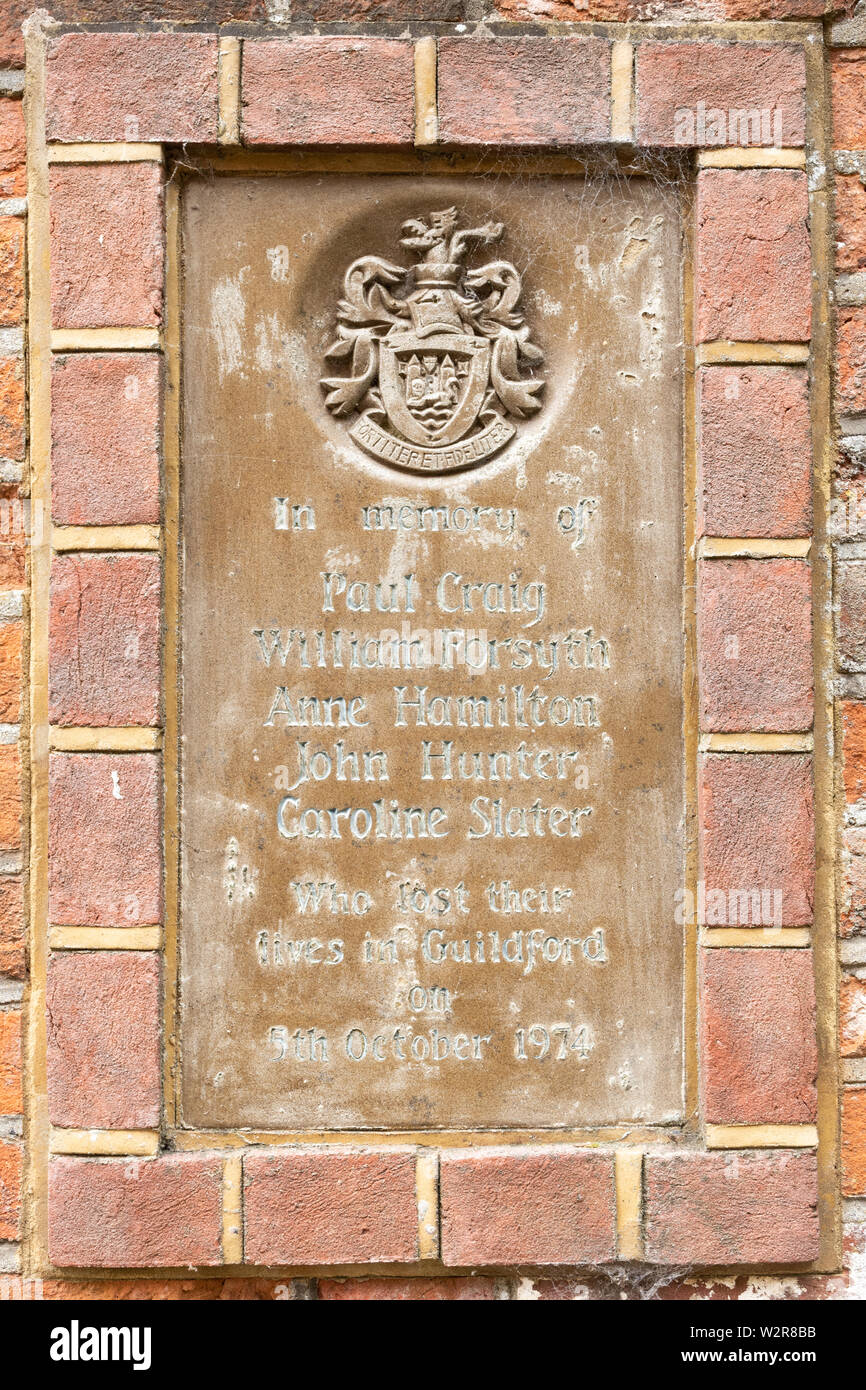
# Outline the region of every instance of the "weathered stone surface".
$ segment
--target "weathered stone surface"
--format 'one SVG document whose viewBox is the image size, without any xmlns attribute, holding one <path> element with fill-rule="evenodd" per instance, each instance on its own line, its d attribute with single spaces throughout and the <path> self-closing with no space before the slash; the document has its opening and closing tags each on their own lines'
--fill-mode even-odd
<svg viewBox="0 0 866 1390">
<path fill-rule="evenodd" d="M 49 1119 L 54 1126 L 70 1128 L 144 1129 L 158 1126 L 160 1101 L 160 959 L 155 953 L 124 951 L 72 952 L 55 953 L 50 960 L 47 997 Z"/>
<path fill-rule="evenodd" d="M 697 232 L 697 336 L 699 343 L 711 340 L 802 341 L 809 338 L 811 329 L 811 269 L 808 229 L 808 189 L 806 175 L 797 171 L 704 169 L 698 175 Z"/>
<path fill-rule="evenodd" d="M 51 223 L 51 298 L 54 328 L 133 326 L 156 326 L 161 322 L 163 265 L 162 169 L 156 163 L 119 164 L 53 165 L 50 172 Z"/>
<path fill-rule="evenodd" d="M 680 232 L 674 204 L 647 180 L 578 185 L 563 177 L 516 180 L 378 175 L 193 182 L 185 196 L 183 747 L 181 907 L 183 1112 L 186 1123 L 295 1129 L 504 1127 L 675 1120 L 681 1113 L 681 940 L 674 917 L 682 871 L 681 435 L 678 403 Z M 354 369 L 350 359 L 321 355 L 335 340 L 338 301 L 383 257 L 390 282 L 377 312 L 411 292 L 393 268 L 435 247 L 507 286 L 506 319 L 527 266 L 520 309 L 546 360 L 525 365 L 529 405 L 507 418 L 497 395 L 484 428 L 505 430 L 497 453 L 470 454 L 483 434 L 428 435 L 399 413 L 415 386 L 387 386 L 388 416 L 329 412 Z M 488 341 L 435 332 L 405 351 L 407 373 L 456 343 L 486 380 Z M 489 366 L 508 400 L 509 361 L 506 335 Z M 564 244 L 591 249 L 590 275 L 578 271 Z M 379 347 L 379 386 L 385 382 L 397 333 Z M 476 301 L 492 308 L 501 295 L 493 282 Z M 580 325 L 581 369 L 575 370 L 575 325 Z M 653 303 L 652 331 L 640 311 Z"/>
<path fill-rule="evenodd" d="M 417 1257 L 418 1215 L 415 1193 L 416 1158 L 414 1149 L 349 1150 L 308 1147 L 302 1150 L 246 1154 L 244 1161 L 245 1258 L 248 1263 L 308 1265 L 363 1263 L 377 1261 L 409 1262 Z"/>
<path fill-rule="evenodd" d="M 155 523 L 159 521 L 160 362 L 156 353 L 79 353 L 54 358 L 52 369 L 52 514 L 56 525 L 101 525 Z"/>
<path fill-rule="evenodd" d="M 735 1264 L 807 1263 L 818 1254 L 817 1182 L 816 1163 L 813 1153 L 790 1151 L 768 1154 L 742 1152 L 648 1155 L 645 1163 L 646 1251 L 648 1260 L 668 1264 Z"/>
<path fill-rule="evenodd" d="M 491 1149 L 443 1151 L 440 1161 L 440 1189 L 442 1261 L 447 1265 L 586 1264 L 611 1261 L 616 1253 L 613 1161 L 611 1155 L 558 1146 L 544 1149 Z"/>
<path fill-rule="evenodd" d="M 52 923 L 72 925 L 129 926 L 160 922 L 162 908 L 162 885 L 160 832 L 161 768 L 159 756 L 147 753 L 114 755 L 53 753 L 50 762 L 49 909 Z"/>
<path fill-rule="evenodd" d="M 817 1057 L 815 1034 L 815 1005 L 812 952 L 804 950 L 762 949 L 710 949 L 702 952 L 702 1076 L 705 1120 L 718 1124 L 801 1124 L 815 1121 Z"/>
<path fill-rule="evenodd" d="M 699 801 L 702 878 L 707 896 L 706 922 L 710 925 L 744 926 L 757 925 L 752 921 L 730 920 L 731 907 L 739 914 L 739 894 L 780 894 L 781 914 L 775 925 L 803 925 L 811 922 L 814 890 L 814 819 L 811 757 L 762 753 L 758 755 L 708 754 L 701 759 Z M 725 904 L 718 900 L 710 894 L 724 895 Z"/>
<path fill-rule="evenodd" d="M 699 644 L 701 727 L 707 731 L 804 731 L 811 728 L 813 719 L 813 691 L 811 601 L 811 567 L 804 559 L 708 559 L 699 565 Z"/>
<path fill-rule="evenodd" d="M 350 130 L 352 144 L 405 146 L 412 143 L 414 128 L 414 59 L 410 42 L 362 37 L 300 36 L 289 40 L 247 41 L 244 46 L 242 76 L 242 137 L 246 144 L 345 144 Z"/>
<path fill-rule="evenodd" d="M 221 1160 L 209 1154 L 163 1155 L 153 1159 L 126 1159 L 57 1158 L 51 1162 L 49 1178 L 49 1255 L 55 1266 L 120 1267 L 164 1267 L 190 1265 L 215 1265 L 221 1263 Z"/>
<path fill-rule="evenodd" d="M 74 726 L 117 727 L 157 724 L 159 717 L 161 607 L 160 562 L 158 554 L 75 554 L 56 556 L 52 562 L 50 630 L 50 716 L 53 723 Z"/>
<path fill-rule="evenodd" d="M 438 44 L 438 101 L 440 138 L 443 143 L 461 145 L 557 145 L 610 138 L 610 43 L 599 37 L 569 37 L 481 38 L 443 37 Z"/>
<path fill-rule="evenodd" d="M 638 143 L 647 145 L 726 146 L 745 144 L 801 146 L 805 138 L 805 60 L 803 47 L 794 44 L 716 43 L 703 41 L 640 42 L 636 54 L 636 127 Z M 747 119 L 748 113 L 765 112 L 764 130 Z"/>
<path fill-rule="evenodd" d="M 121 141 L 171 143 L 216 141 L 217 135 L 217 35 L 179 31 L 174 33 L 67 33 L 49 41 L 46 57 L 46 134 L 49 141 Z"/>
<path fill-rule="evenodd" d="M 812 523 L 811 473 L 812 451 L 807 374 L 800 369 L 770 366 L 704 368 L 699 371 L 699 433 L 700 467 L 699 526 L 701 534 L 723 537 L 788 537 L 809 535 Z"/>
</svg>

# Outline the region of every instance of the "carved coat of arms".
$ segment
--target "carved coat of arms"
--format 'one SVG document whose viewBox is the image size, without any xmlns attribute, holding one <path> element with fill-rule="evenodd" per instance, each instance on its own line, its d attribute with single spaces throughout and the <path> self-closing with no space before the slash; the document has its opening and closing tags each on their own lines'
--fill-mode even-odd
<svg viewBox="0 0 866 1390">
<path fill-rule="evenodd" d="M 455 207 L 405 222 L 399 244 L 423 255 L 408 269 L 374 256 L 360 257 L 348 267 L 338 308 L 339 336 L 324 355 L 329 362 L 348 362 L 351 375 L 322 378 L 326 406 L 337 418 L 360 414 L 348 433 L 360 447 L 385 463 L 412 471 L 445 472 L 477 465 L 505 446 L 517 431 L 514 423 L 539 411 L 543 380 L 532 372 L 544 359 L 531 340 L 520 307 L 522 285 L 519 271 L 507 260 L 494 260 L 474 270 L 464 264 L 472 248 L 498 241 L 504 230 L 501 222 L 460 230 Z"/>
</svg>

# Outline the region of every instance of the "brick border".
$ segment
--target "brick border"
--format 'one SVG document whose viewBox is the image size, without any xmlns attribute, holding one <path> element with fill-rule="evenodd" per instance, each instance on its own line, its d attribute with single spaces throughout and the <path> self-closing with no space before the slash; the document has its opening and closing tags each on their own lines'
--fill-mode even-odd
<svg viewBox="0 0 866 1390">
<path fill-rule="evenodd" d="M 86 354 L 119 375 L 131 354 L 150 365 L 161 346 L 164 226 L 175 214 L 162 192 L 163 146 L 191 139 L 205 144 L 375 148 L 570 147 L 579 141 L 671 148 L 671 116 L 695 101 L 695 59 L 719 103 L 754 105 L 755 83 L 783 113 L 786 149 L 702 150 L 696 133 L 695 344 L 702 393 L 693 426 L 700 450 L 699 579 L 700 778 L 699 959 L 714 1024 L 701 1045 L 705 1130 L 671 1153 L 646 1145 L 587 1150 L 567 1143 L 456 1152 L 345 1143 L 254 1151 L 171 1155 L 140 1077 L 108 1094 L 97 1083 L 112 1058 L 100 1047 L 89 1089 L 56 1105 L 47 1248 L 43 1161 L 37 1161 L 34 1251 L 65 1267 L 406 1262 L 440 1258 L 444 1266 L 600 1263 L 614 1258 L 712 1265 L 811 1264 L 819 1257 L 815 1149 L 820 1123 L 825 1173 L 834 1157 L 826 1111 L 815 1104 L 810 955 L 815 897 L 811 762 L 826 766 L 827 745 L 813 733 L 809 597 L 809 533 L 804 405 L 813 299 L 806 210 L 820 227 L 820 199 L 809 199 L 801 147 L 806 139 L 807 46 L 801 39 L 720 41 L 731 29 L 661 43 L 650 28 L 599 35 L 420 39 L 318 36 L 243 39 L 186 34 L 48 34 L 48 150 L 34 129 L 31 175 L 31 449 L 35 500 L 50 501 L 49 368 L 70 361 L 86 376 Z M 88 677 L 87 646 L 122 619 L 124 599 L 100 606 L 105 581 L 93 585 L 93 628 L 77 643 L 73 681 L 62 611 L 64 573 L 112 575 L 147 631 L 154 586 L 147 563 L 161 546 L 146 452 L 132 493 L 106 459 L 86 493 L 64 461 L 61 404 L 55 424 L 57 527 L 33 546 L 34 728 L 32 782 L 36 832 L 48 827 L 48 747 L 54 749 L 56 825 L 50 879 L 37 866 L 32 893 L 34 1004 L 39 1006 L 48 955 L 101 981 L 122 980 L 163 946 L 159 822 L 160 715 L 151 671 L 142 663 L 109 707 Z M 732 511 L 738 461 L 713 442 L 711 403 L 722 379 L 742 402 L 741 437 L 763 462 L 761 485 Z M 782 924 L 770 931 L 711 915 L 712 894 L 782 888 Z M 795 480 L 779 471 L 791 440 L 774 437 L 765 403 L 775 390 L 800 401 L 800 465 Z M 758 1059 L 773 1047 L 779 1017 L 798 1060 L 782 1102 L 765 1084 Z M 285 1182 L 309 1194 L 309 1212 L 334 1211 L 321 1230 L 278 1219 Z M 47 1056 L 50 1095 L 60 1097 L 79 1061 L 71 1033 L 72 1061 L 53 1044 Z M 776 250 L 757 262 L 742 229 L 758 219 Z M 82 891 L 81 842 L 102 866 L 97 893 Z M 44 36 L 33 32 L 33 120 L 40 121 L 39 69 Z M 182 1201 L 189 1218 L 167 1231 L 157 1217 L 164 1202 Z M 116 227 L 96 235 L 87 210 L 109 200 Z M 44 1050 L 40 1009 L 33 1007 L 30 1045 L 37 1073 Z M 129 790 L 114 807 L 92 793 L 103 781 Z M 393 76 L 384 110 L 372 81 L 384 63 Z M 147 55 L 155 79 L 143 86 L 133 52 Z M 124 1215 L 109 1233 L 100 1222 L 106 1201 Z M 775 499 L 782 488 L 791 526 L 779 529 Z M 823 1264 L 834 1264 L 836 1234 L 826 1226 Z M 823 341 L 816 323 L 815 388 L 819 395 Z M 730 276 L 736 256 L 748 268 L 745 288 Z M 52 283 L 43 257 L 52 215 Z M 825 874 L 815 924 L 830 910 Z M 45 688 L 52 614 L 51 706 Z M 341 81 L 339 112 L 323 97 Z M 711 1232 L 701 1218 L 709 1207 L 719 1216 Z M 134 588 L 150 573 L 148 601 Z M 724 663 L 742 660 L 736 682 Z M 743 1199 L 756 1216 L 740 1221 Z"/>
</svg>

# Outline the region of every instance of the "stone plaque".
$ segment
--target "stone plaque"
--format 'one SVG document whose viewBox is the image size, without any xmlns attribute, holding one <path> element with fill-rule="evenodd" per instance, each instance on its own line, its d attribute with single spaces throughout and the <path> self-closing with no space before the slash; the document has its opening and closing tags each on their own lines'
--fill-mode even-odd
<svg viewBox="0 0 866 1390">
<path fill-rule="evenodd" d="M 682 931 L 676 911 L 683 870 L 680 215 L 674 198 L 648 180 L 307 174 L 191 181 L 184 192 L 180 1009 L 183 1124 L 296 1130 L 550 1128 L 677 1120 L 682 1114 Z"/>
</svg>

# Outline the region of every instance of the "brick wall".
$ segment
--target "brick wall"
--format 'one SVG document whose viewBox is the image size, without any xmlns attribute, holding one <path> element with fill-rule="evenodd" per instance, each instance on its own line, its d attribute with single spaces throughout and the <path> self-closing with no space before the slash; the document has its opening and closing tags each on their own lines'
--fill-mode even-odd
<svg viewBox="0 0 866 1390">
<path fill-rule="evenodd" d="M 472 0 L 313 0 L 293 6 L 293 27 L 268 28 L 267 4 L 54 5 L 60 22 L 165 20 L 199 25 L 182 37 L 137 32 L 48 35 L 47 141 L 94 147 L 76 160 L 55 159 L 30 195 L 49 197 L 52 228 L 50 302 L 37 264 L 29 265 L 33 331 L 55 335 L 29 376 L 35 443 L 29 455 L 24 368 L 26 187 L 19 22 L 26 6 L 7 5 L 0 23 L 0 1271 L 40 1277 L 46 1298 L 546 1299 L 852 1297 L 866 1251 L 866 19 L 818 0 L 716 0 L 714 30 L 580 32 L 587 18 L 613 24 L 660 17 L 627 0 L 488 8 L 489 25 L 480 36 L 470 26 L 483 16 Z M 664 150 L 677 107 L 771 107 L 780 113 L 785 160 L 696 158 L 694 428 L 697 439 L 701 873 L 708 886 L 784 884 L 785 917 L 779 934 L 704 932 L 699 953 L 702 1141 L 677 1150 L 589 1150 L 569 1145 L 443 1150 L 439 1156 L 406 1145 L 177 1152 L 162 1113 L 159 1012 L 163 961 L 160 806 L 159 330 L 163 303 L 164 166 L 156 153 L 115 158 L 128 142 L 379 146 L 431 143 L 419 119 L 429 28 L 437 37 L 434 130 L 448 146 L 535 149 L 628 140 Z M 827 414 L 821 391 L 822 344 L 833 348 L 834 462 L 831 530 L 839 766 L 835 804 L 820 759 L 831 748 L 812 664 L 814 596 L 828 541 L 813 526 L 811 409 Z M 824 1055 L 820 1096 L 815 1018 L 823 1052 L 838 1046 L 827 946 L 814 935 L 816 815 L 838 827 L 839 960 L 838 1066 Z M 835 148 L 832 190 L 822 181 L 808 131 L 803 20 L 826 21 L 820 61 L 828 72 Z M 30 629 L 47 662 L 44 691 L 24 682 L 27 538 L 34 539 L 34 607 L 39 610 L 49 506 L 54 527 L 49 609 Z M 825 1236 L 820 1272 L 803 1271 L 818 1255 L 815 1125 L 821 1124 L 823 1194 L 845 1218 L 841 1248 Z M 43 402 L 51 400 L 51 494 L 28 508 Z M 835 323 L 816 322 L 812 272 L 831 254 L 835 234 Z M 239 107 L 226 108 L 218 36 L 225 62 L 244 44 Z M 46 1192 L 42 1148 L 22 1170 L 23 1115 L 30 1134 L 54 1132 Z M 47 874 L 37 852 L 27 879 L 28 822 L 46 812 Z M 36 894 L 32 933 L 35 992 L 26 992 L 26 889 Z M 27 732 L 30 710 L 44 708 L 51 754 Z M 387 1264 L 387 1273 L 339 1277 L 341 1265 Z M 774 21 L 771 37 L 735 27 L 738 21 Z M 739 642 L 735 681 L 720 634 Z M 275 1265 L 302 1269 L 302 1278 L 263 1277 Z M 813 945 L 825 955 L 816 999 Z M 22 1000 L 29 1024 L 22 1086 Z M 112 1271 L 104 1280 L 76 1276 L 75 1268 Z M 835 1135 L 841 1125 L 840 1170 L 834 1172 Z"/>
</svg>

